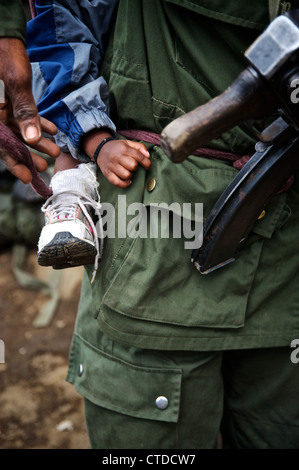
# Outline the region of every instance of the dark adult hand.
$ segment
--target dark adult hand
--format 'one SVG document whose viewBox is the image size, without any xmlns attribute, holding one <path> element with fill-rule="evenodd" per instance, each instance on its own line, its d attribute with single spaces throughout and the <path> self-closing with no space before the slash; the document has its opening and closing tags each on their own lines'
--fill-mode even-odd
<svg viewBox="0 0 299 470">
<path fill-rule="evenodd" d="M 45 132 L 51 136 L 56 135 L 57 129 L 54 124 L 39 116 L 37 108 L 32 94 L 31 81 L 31 67 L 25 46 L 21 40 L 14 38 L 2 37 L 0 40 L 0 55 L 1 59 L 0 66 L 0 85 L 4 86 L 5 93 L 5 97 L 0 104 L 0 120 L 8 127 L 26 144 L 34 149 L 45 153 L 54 158 L 59 155 L 60 150 L 54 142 L 49 139 L 42 136 L 42 132 Z M 0 157 L 9 170 L 24 182 L 27 183 L 31 181 L 31 174 L 27 167 L 15 161 L 13 157 L 13 153 L 6 154 L 4 159 L 3 154 Z M 33 161 L 38 171 L 44 171 L 47 167 L 46 161 L 38 155 L 33 155 Z"/>
</svg>

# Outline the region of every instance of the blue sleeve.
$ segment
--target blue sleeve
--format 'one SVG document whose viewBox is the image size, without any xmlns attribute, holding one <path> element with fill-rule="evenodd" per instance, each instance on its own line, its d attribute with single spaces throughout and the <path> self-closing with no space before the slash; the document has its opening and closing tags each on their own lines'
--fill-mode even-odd
<svg viewBox="0 0 299 470">
<path fill-rule="evenodd" d="M 108 93 L 107 84 L 99 72 L 105 53 L 107 38 L 111 29 L 116 11 L 118 0 L 87 0 L 69 1 L 65 0 L 57 1 L 37 0 L 35 3 L 37 16 L 27 23 L 27 33 L 26 40 L 28 54 L 31 62 L 33 81 L 33 91 L 40 115 L 50 120 L 56 124 L 58 131 L 56 142 L 62 150 L 71 152 L 73 156 L 81 161 L 89 160 L 87 156 L 79 149 L 82 136 L 91 130 L 97 128 L 105 127 L 115 134 L 115 127 L 109 116 Z"/>
</svg>

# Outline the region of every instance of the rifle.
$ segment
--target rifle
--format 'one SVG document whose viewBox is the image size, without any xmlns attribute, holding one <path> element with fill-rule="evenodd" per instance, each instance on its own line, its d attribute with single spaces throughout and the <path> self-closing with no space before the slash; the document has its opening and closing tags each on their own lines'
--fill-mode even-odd
<svg viewBox="0 0 299 470">
<path fill-rule="evenodd" d="M 253 226 L 271 198 L 299 168 L 299 100 L 295 88 L 299 83 L 299 10 L 292 10 L 273 20 L 266 29 L 244 53 L 249 65 L 224 92 L 207 103 L 180 117 L 165 127 L 161 135 L 161 146 L 168 157 L 175 163 L 181 163 L 197 148 L 206 144 L 226 131 L 246 120 L 256 120 L 265 119 L 275 111 L 279 117 L 259 135 L 259 141 L 255 147 L 256 152 L 239 172 L 217 201 L 204 223 L 202 247 L 192 252 L 191 261 L 202 274 L 206 274 L 233 261 L 244 246 Z"/>
</svg>

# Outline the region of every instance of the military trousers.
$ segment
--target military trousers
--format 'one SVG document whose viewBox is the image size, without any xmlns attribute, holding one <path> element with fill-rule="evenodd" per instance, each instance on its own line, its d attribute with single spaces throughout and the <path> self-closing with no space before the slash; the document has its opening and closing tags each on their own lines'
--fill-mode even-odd
<svg viewBox="0 0 299 470">
<path fill-rule="evenodd" d="M 288 347 L 208 352 L 157 351 L 135 348 L 118 344 L 104 337 L 101 358 L 97 351 L 93 351 L 98 357 L 96 368 L 92 368 L 92 376 L 85 375 L 85 385 L 77 387 L 85 397 L 85 415 L 87 428 L 92 448 L 105 449 L 211 449 L 215 448 L 252 449 L 299 449 L 299 364 L 292 349 Z"/>
</svg>

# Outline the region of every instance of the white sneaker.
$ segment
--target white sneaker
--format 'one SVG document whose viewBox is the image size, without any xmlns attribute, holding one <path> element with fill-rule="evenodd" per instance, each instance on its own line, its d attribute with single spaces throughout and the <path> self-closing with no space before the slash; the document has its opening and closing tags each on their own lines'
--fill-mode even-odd
<svg viewBox="0 0 299 470">
<path fill-rule="evenodd" d="M 100 206 L 100 199 L 97 188 L 98 184 L 96 177 L 95 164 L 81 164 L 78 168 L 59 172 L 53 176 L 51 183 L 53 194 L 43 206 L 42 210 L 45 214 L 45 225 L 41 232 L 38 244 L 38 254 L 37 261 L 40 266 L 51 266 L 55 269 L 60 269 L 83 265 L 94 264 L 93 281 L 102 252 L 103 239 L 101 236 L 101 248 L 99 244 L 98 235 L 94 220 L 95 215 L 101 221 Z"/>
</svg>

